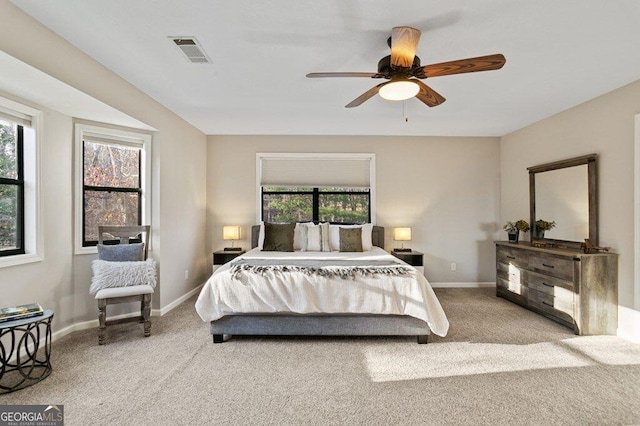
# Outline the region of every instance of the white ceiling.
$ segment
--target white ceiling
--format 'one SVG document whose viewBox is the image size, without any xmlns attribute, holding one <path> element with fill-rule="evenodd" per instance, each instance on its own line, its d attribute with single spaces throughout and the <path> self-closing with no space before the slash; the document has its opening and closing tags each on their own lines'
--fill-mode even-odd
<svg viewBox="0 0 640 426">
<path fill-rule="evenodd" d="M 636 0 L 490 0 L 412 0 L 408 1 L 370 0 L 282 0 L 260 1 L 163 0 L 147 1 L 115 0 L 67 0 L 63 1 L 11 0 L 20 8 L 207 134 L 416 135 L 436 135 L 501 136 L 634 81 L 640 79 L 640 2 Z M 347 109 L 343 106 L 380 81 L 363 78 L 306 79 L 308 72 L 337 71 L 376 72 L 378 59 L 390 54 L 386 42 L 393 26 L 410 25 L 423 31 L 417 54 L 425 64 L 502 52 L 508 61 L 502 70 L 427 79 L 427 83 L 448 100 L 442 105 L 430 109 L 414 98 L 406 102 L 409 122 L 403 120 L 403 103 L 386 101 L 376 96 L 357 108 Z M 167 37 L 171 36 L 195 36 L 214 63 L 205 65 L 190 64 Z"/>
</svg>

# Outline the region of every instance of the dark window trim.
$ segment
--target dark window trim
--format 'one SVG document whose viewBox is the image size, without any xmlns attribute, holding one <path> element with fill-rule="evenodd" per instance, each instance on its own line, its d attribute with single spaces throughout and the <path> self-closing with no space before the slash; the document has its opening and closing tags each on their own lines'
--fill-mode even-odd
<svg viewBox="0 0 640 426">
<path fill-rule="evenodd" d="M 137 225 L 142 225 L 142 148 L 140 148 L 140 154 L 138 157 L 138 188 L 98 186 L 85 185 L 84 181 L 85 161 L 85 144 L 86 140 L 82 140 L 82 147 L 82 201 L 83 205 L 82 210 L 82 247 L 90 247 L 99 245 L 97 240 L 86 240 L 86 229 L 85 225 L 86 221 L 86 212 L 84 204 L 85 200 L 85 192 L 90 191 L 107 192 L 134 193 L 138 193 L 138 216 Z"/>
<path fill-rule="evenodd" d="M 350 195 L 354 194 L 361 195 L 367 195 L 367 202 L 368 206 L 367 219 L 368 223 L 371 223 L 371 192 L 370 188 L 365 191 L 321 191 L 317 186 L 308 191 L 267 191 L 261 186 L 261 219 L 264 220 L 264 195 L 312 195 L 312 222 L 319 223 L 319 204 L 320 195 Z M 352 223 L 330 222 L 332 223 L 346 225 Z"/>
<path fill-rule="evenodd" d="M 17 216 L 16 220 L 17 224 L 17 248 L 10 250 L 0 250 L 0 257 L 26 254 L 25 245 L 25 228 L 24 205 L 24 152 L 23 148 L 24 144 L 24 131 L 23 126 L 17 124 L 16 144 L 17 156 L 17 167 L 18 177 L 15 179 L 0 177 L 0 184 L 17 186 Z"/>
</svg>

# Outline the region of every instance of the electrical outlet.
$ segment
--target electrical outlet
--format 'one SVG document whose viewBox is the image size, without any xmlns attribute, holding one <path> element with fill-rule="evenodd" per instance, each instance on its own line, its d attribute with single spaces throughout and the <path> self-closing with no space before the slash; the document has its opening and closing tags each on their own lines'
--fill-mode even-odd
<svg viewBox="0 0 640 426">
<path fill-rule="evenodd" d="M 457 269 L 457 264 L 454 262 L 452 262 L 450 267 L 451 271 L 456 271 Z"/>
<path fill-rule="evenodd" d="M 189 271 L 187 268 L 184 272 L 184 279 L 187 280 L 189 279 Z"/>
</svg>

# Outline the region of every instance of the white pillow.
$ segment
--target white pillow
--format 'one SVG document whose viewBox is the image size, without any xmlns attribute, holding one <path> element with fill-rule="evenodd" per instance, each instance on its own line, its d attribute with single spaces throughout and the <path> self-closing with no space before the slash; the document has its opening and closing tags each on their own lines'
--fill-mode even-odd
<svg viewBox="0 0 640 426">
<path fill-rule="evenodd" d="M 294 232 L 294 250 L 306 251 L 307 243 L 307 239 L 308 229 L 306 225 L 314 223 L 312 222 L 308 222 L 306 223 L 297 223 Z"/>
<path fill-rule="evenodd" d="M 145 261 L 132 261 L 116 262 L 100 260 L 94 260 L 92 263 L 93 276 L 90 288 L 90 292 L 93 296 L 100 290 L 107 288 L 122 287 L 141 285 L 149 285 L 154 288 L 157 282 L 156 271 L 156 264 L 155 260 L 150 258 Z"/>
<path fill-rule="evenodd" d="M 373 225 L 370 223 L 360 225 L 330 225 L 329 229 L 329 233 L 330 245 L 332 251 L 340 251 L 340 237 L 339 228 L 362 228 L 362 243 L 363 251 L 371 251 L 373 246 L 372 241 L 372 231 Z"/>
<path fill-rule="evenodd" d="M 306 251 L 324 251 L 326 252 L 331 251 L 329 240 L 329 223 L 321 223 L 317 225 L 313 224 L 306 224 L 307 230 L 307 240 Z"/>
<path fill-rule="evenodd" d="M 330 252 L 331 250 L 329 235 L 329 224 L 327 223 L 320 223 L 320 226 L 322 238 L 322 251 L 326 252 Z"/>
<path fill-rule="evenodd" d="M 263 220 L 261 223 L 260 221 L 260 226 L 258 239 L 258 243 L 257 248 L 260 250 L 262 250 L 264 244 L 265 234 L 265 228 Z"/>
</svg>

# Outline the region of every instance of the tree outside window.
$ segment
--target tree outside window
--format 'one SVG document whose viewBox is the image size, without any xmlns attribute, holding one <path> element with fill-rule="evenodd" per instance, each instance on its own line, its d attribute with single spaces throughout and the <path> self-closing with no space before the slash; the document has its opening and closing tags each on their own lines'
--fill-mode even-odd
<svg viewBox="0 0 640 426">
<path fill-rule="evenodd" d="M 314 221 L 349 224 L 354 223 L 365 223 L 370 222 L 370 192 L 368 188 L 329 187 L 325 188 L 264 186 L 262 190 L 262 217 L 265 222 L 295 222 Z"/>
<path fill-rule="evenodd" d="M 24 253 L 24 186 L 22 149 L 23 145 L 23 130 L 21 125 L 4 120 L 0 120 L 0 256 L 4 256 Z"/>
<path fill-rule="evenodd" d="M 83 246 L 97 245 L 99 225 L 141 225 L 141 199 L 142 195 L 141 180 L 141 148 L 109 143 L 102 143 L 85 140 L 83 144 L 83 203 L 84 207 Z"/>
</svg>

